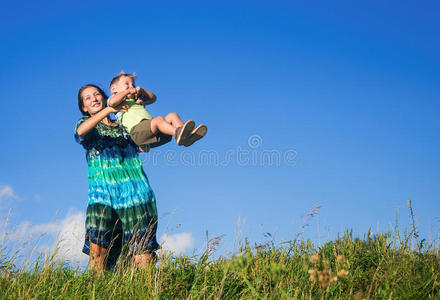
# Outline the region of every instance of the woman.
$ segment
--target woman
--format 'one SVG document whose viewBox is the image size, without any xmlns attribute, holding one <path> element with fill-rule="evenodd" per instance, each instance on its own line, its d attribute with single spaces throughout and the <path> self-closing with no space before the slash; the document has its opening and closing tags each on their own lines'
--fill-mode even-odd
<svg viewBox="0 0 440 300">
<path fill-rule="evenodd" d="M 75 125 L 75 139 L 85 148 L 88 165 L 88 180 L 89 184 L 85 243 L 82 251 L 90 256 L 89 264 L 92 269 L 102 271 L 108 265 L 114 265 L 123 245 L 127 245 L 128 254 L 133 255 L 136 265 L 142 267 L 153 258 L 154 252 L 159 246 L 156 240 L 157 218 L 157 213 L 155 197 L 142 167 L 137 148 L 123 128 L 109 119 L 109 114 L 126 109 L 124 103 L 114 108 L 105 106 L 107 97 L 103 90 L 95 85 L 89 84 L 82 87 L 78 93 L 78 107 L 83 115 Z"/>
</svg>

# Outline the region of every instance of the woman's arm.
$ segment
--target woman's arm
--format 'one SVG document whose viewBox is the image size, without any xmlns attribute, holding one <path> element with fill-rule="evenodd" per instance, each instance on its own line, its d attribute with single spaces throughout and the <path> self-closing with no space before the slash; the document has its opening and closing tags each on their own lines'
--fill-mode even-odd
<svg viewBox="0 0 440 300">
<path fill-rule="evenodd" d="M 111 107 L 106 107 L 94 115 L 87 119 L 82 123 L 81 123 L 77 129 L 77 133 L 79 136 L 83 136 L 89 132 L 94 128 L 95 128 L 97 124 L 105 118 L 111 113 L 115 111 L 115 109 Z"/>
<path fill-rule="evenodd" d="M 126 111 L 127 107 L 127 105 L 123 102 L 118 105 L 119 106 L 113 107 L 109 107 L 111 106 L 106 107 L 86 120 L 78 126 L 77 130 L 77 134 L 82 137 L 92 130 L 101 121 L 106 118 L 109 114 L 114 113 L 120 111 Z"/>
</svg>

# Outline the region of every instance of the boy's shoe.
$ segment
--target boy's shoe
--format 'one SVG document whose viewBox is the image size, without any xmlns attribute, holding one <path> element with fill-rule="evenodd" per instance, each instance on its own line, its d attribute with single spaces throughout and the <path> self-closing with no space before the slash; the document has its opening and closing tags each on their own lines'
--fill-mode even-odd
<svg viewBox="0 0 440 300">
<path fill-rule="evenodd" d="M 193 129 L 190 135 L 183 141 L 183 145 L 187 147 L 192 145 L 192 144 L 205 136 L 207 132 L 207 126 L 203 124 L 199 124 L 194 130 Z"/>
<path fill-rule="evenodd" d="M 191 133 L 191 132 L 194 128 L 195 124 L 193 120 L 187 120 L 183 125 L 183 126 L 177 128 L 175 135 L 175 138 L 178 145 L 183 145 L 183 143 L 188 137 Z"/>
</svg>

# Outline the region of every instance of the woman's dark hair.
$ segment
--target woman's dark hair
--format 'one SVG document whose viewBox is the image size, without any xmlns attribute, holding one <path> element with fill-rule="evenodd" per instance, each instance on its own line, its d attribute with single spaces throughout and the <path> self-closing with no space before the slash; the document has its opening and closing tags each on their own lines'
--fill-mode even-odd
<svg viewBox="0 0 440 300">
<path fill-rule="evenodd" d="M 92 84 L 86 84 L 79 89 L 78 94 L 78 107 L 80 111 L 83 115 L 90 115 L 86 112 L 85 112 L 82 110 L 83 104 L 82 92 L 87 88 L 89 87 L 93 87 L 97 89 L 103 97 L 104 103 L 105 106 L 108 98 L 107 94 L 103 91 L 103 89 L 96 85 Z"/>
</svg>

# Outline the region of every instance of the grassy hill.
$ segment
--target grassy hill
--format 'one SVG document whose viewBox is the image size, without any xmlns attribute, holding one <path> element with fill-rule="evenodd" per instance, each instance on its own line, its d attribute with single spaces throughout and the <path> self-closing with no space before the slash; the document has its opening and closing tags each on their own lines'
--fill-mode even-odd
<svg viewBox="0 0 440 300">
<path fill-rule="evenodd" d="M 244 243 L 237 250 L 237 255 L 229 258 L 221 257 L 215 260 L 210 257 L 220 239 L 212 239 L 203 255 L 199 257 L 182 256 L 178 257 L 167 256 L 161 258 L 157 264 L 138 271 L 121 262 L 113 271 L 109 271 L 102 275 L 93 274 L 88 270 L 73 269 L 56 262 L 51 258 L 35 260 L 35 264 L 27 269 L 14 267 L 14 259 L 3 255 L 0 259 L 0 299 L 7 299 L 170 299 L 440 299 L 440 255 L 438 247 L 420 240 L 413 232 L 401 235 L 398 231 L 375 235 L 366 233 L 362 239 L 353 237 L 352 232 L 347 231 L 343 235 L 319 248 L 315 247 L 309 240 L 300 239 L 279 245 L 272 244 L 252 246 Z"/>
</svg>

